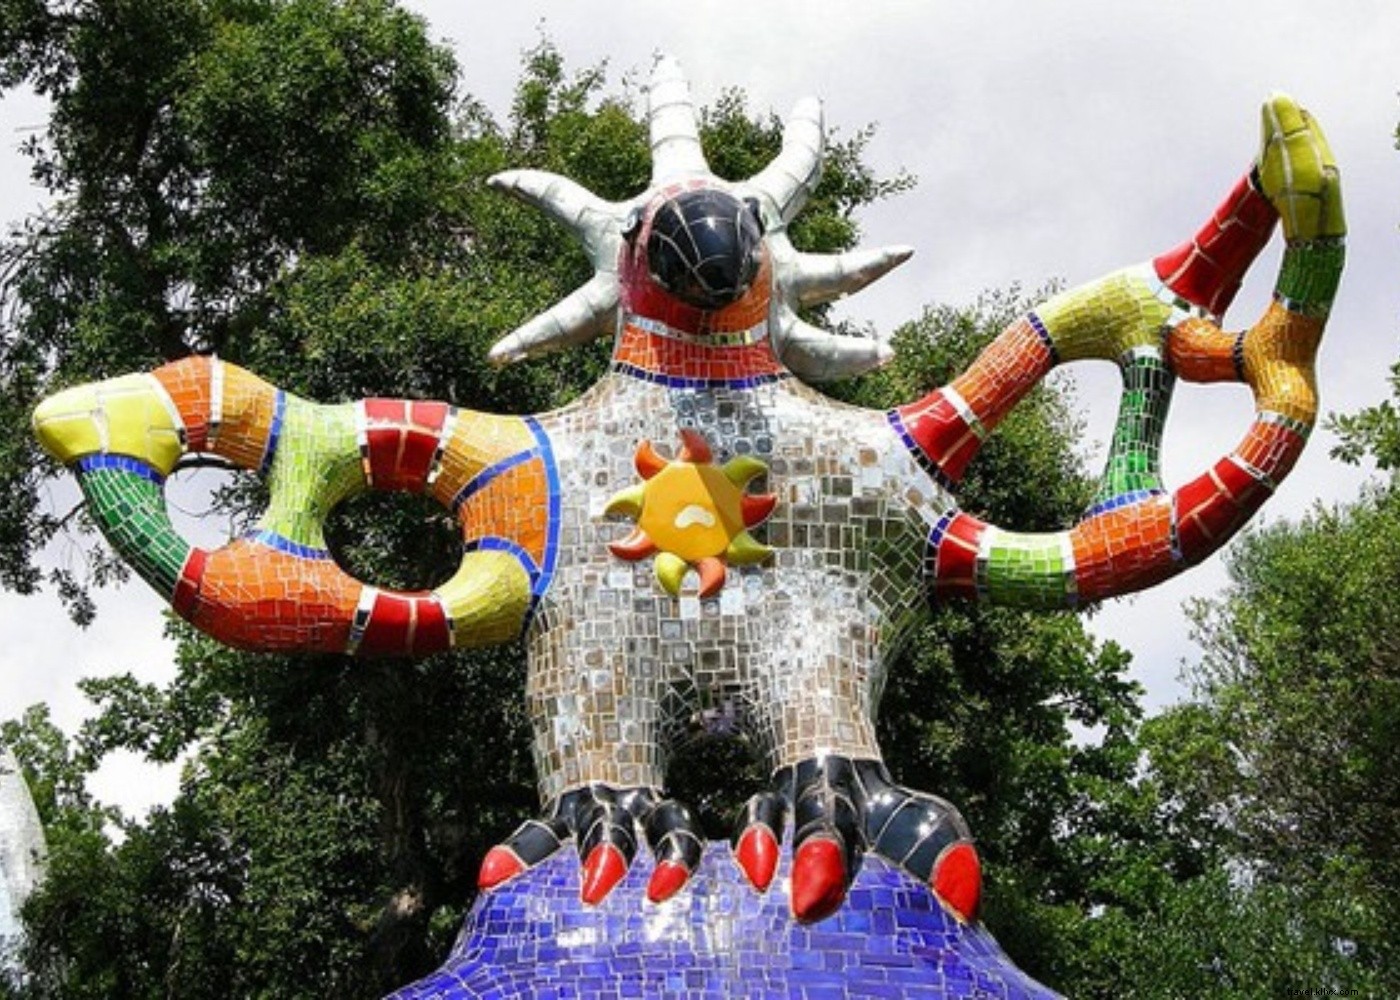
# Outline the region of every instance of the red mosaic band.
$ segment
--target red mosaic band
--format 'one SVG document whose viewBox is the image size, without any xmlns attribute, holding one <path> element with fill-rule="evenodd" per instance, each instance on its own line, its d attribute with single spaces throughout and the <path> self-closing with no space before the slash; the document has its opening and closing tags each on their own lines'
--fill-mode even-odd
<svg viewBox="0 0 1400 1000">
<path fill-rule="evenodd" d="M 1173 497 L 1175 507 L 1177 540 L 1182 557 L 1188 563 L 1199 562 L 1228 540 L 1273 493 L 1273 485 L 1231 455 L 1221 459 L 1208 471 L 1176 491 Z"/>
<path fill-rule="evenodd" d="M 1240 179 L 1220 207 L 1192 238 L 1152 261 L 1156 274 L 1172 292 L 1217 316 L 1223 315 L 1235 296 L 1246 271 L 1270 238 L 1278 213 L 1259 189 L 1256 173 L 1252 171 Z"/>
<path fill-rule="evenodd" d="M 450 408 L 446 403 L 373 398 L 362 401 L 358 415 L 361 422 L 361 449 L 367 483 L 374 489 L 421 492 L 425 490 L 443 446 L 442 438 Z"/>
<path fill-rule="evenodd" d="M 989 527 L 987 523 L 965 512 L 956 512 L 931 542 L 932 584 L 935 596 L 939 599 L 955 598 L 974 599 L 978 596 L 977 581 L 977 564 L 983 538 Z"/>
<path fill-rule="evenodd" d="M 384 655 L 414 657 L 445 651 L 452 646 L 450 623 L 440 600 L 432 593 L 410 594 L 372 590 L 373 601 L 362 635 L 353 651 L 365 655 Z"/>
<path fill-rule="evenodd" d="M 208 561 L 208 551 L 198 547 L 192 547 L 181 572 L 171 599 L 172 608 L 182 619 L 191 620 L 198 601 L 202 580 Z"/>
</svg>

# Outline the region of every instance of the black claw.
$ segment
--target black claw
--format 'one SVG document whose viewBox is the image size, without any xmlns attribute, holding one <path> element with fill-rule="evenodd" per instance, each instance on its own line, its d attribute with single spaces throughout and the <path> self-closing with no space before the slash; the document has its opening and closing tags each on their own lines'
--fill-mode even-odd
<svg viewBox="0 0 1400 1000">
<path fill-rule="evenodd" d="M 618 849 L 626 862 L 630 863 L 635 854 L 637 846 L 634 815 L 617 802 L 616 792 L 604 785 L 594 785 L 568 794 L 561 799 L 560 811 L 571 816 L 570 824 L 575 834 L 579 857 L 586 861 L 597 846 L 608 844 Z"/>
<path fill-rule="evenodd" d="M 540 863 L 557 852 L 570 833 L 566 824 L 557 818 L 543 821 L 535 820 L 526 821 L 501 844 L 493 848 L 483 860 L 478 876 L 478 886 L 484 890 L 489 890 L 511 880 L 524 871 Z"/>
<path fill-rule="evenodd" d="M 657 807 L 660 797 L 654 788 L 638 786 L 633 788 L 619 789 L 614 792 L 615 801 L 631 815 L 636 820 L 644 823 L 651 812 Z"/>
<path fill-rule="evenodd" d="M 746 832 L 753 827 L 765 827 L 778 841 L 782 837 L 787 811 L 787 804 L 783 795 L 775 791 L 765 791 L 752 796 L 738 814 L 731 836 L 731 846 L 737 849 L 740 841 Z"/>
<path fill-rule="evenodd" d="M 647 815 L 644 828 L 647 841 L 650 845 L 658 863 L 669 862 L 682 865 L 687 871 L 693 871 L 699 863 L 703 850 L 703 842 L 697 831 L 697 824 L 691 812 L 679 802 L 669 799 L 656 804 Z"/>
<path fill-rule="evenodd" d="M 863 820 L 864 808 L 863 795 L 852 761 L 846 758 L 829 756 L 800 762 L 793 770 L 791 779 L 779 771 L 777 787 L 792 787 L 794 797 L 794 853 L 813 836 L 827 836 L 840 845 L 848 875 L 853 878 L 866 845 Z"/>
<path fill-rule="evenodd" d="M 514 852 L 527 867 L 532 867 L 551 856 L 558 851 L 562 844 L 571 834 L 565 823 L 557 819 L 543 820 L 529 820 L 523 823 L 502 845 Z"/>
<path fill-rule="evenodd" d="M 971 841 L 970 829 L 957 809 L 941 798 L 911 791 L 893 783 L 879 761 L 860 761 L 856 766 L 865 794 L 865 830 L 872 850 L 901 867 L 926 884 L 930 881 L 935 861 L 946 848 L 955 843 Z"/>
</svg>

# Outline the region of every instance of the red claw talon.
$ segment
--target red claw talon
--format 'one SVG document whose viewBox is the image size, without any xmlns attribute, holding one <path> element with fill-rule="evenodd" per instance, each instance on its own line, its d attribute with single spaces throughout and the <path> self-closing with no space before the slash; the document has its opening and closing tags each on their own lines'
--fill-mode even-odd
<svg viewBox="0 0 1400 1000">
<path fill-rule="evenodd" d="M 937 896 L 965 921 L 976 921 L 980 904 L 981 888 L 981 867 L 976 851 L 970 844 L 961 841 L 946 848 L 935 863 L 932 887 Z"/>
<path fill-rule="evenodd" d="M 603 900 L 628 871 L 628 861 L 619 849 L 612 844 L 604 843 L 594 847 L 585 862 L 580 896 L 583 902 L 589 905 L 596 905 Z"/>
<path fill-rule="evenodd" d="M 846 896 L 846 868 L 841 847 L 835 841 L 822 837 L 814 837 L 801 846 L 794 857 L 792 874 L 791 907 L 794 917 L 801 923 L 812 923 L 828 917 L 840 907 Z"/>
<path fill-rule="evenodd" d="M 777 868 L 780 848 L 777 840 L 771 830 L 763 826 L 753 826 L 744 832 L 735 851 L 736 861 L 747 879 L 757 891 L 764 892 L 769 888 Z"/>
<path fill-rule="evenodd" d="M 488 852 L 481 865 L 478 877 L 478 887 L 483 890 L 490 890 L 514 878 L 526 870 L 526 865 L 513 851 L 502 845 L 497 845 Z"/>
<path fill-rule="evenodd" d="M 689 880 L 691 873 L 685 866 L 672 861 L 662 861 L 657 864 L 650 879 L 647 890 L 647 898 L 653 903 L 661 903 L 675 895 Z"/>
</svg>

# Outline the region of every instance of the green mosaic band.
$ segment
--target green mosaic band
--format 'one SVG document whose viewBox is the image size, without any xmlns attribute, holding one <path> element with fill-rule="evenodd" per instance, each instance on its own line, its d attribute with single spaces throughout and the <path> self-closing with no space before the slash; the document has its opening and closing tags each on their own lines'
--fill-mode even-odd
<svg viewBox="0 0 1400 1000">
<path fill-rule="evenodd" d="M 1139 348 L 1120 359 L 1123 387 L 1119 412 L 1103 478 L 1091 504 L 1091 512 L 1109 508 L 1120 498 L 1136 497 L 1163 490 L 1160 468 L 1161 444 L 1176 378 L 1157 348 Z"/>
<path fill-rule="evenodd" d="M 1068 608 L 1076 605 L 1075 568 L 1073 554 L 1064 533 L 1017 533 L 990 527 L 982 537 L 977 558 L 976 584 L 979 595 L 988 602 L 1006 606 L 1030 608 Z"/>
<path fill-rule="evenodd" d="M 163 479 L 152 468 L 137 460 L 120 456 L 96 455 L 81 461 L 79 481 L 92 515 L 112 545 L 143 579 L 167 599 L 172 596 L 192 546 L 178 534 L 169 518 L 163 495 Z"/>
<path fill-rule="evenodd" d="M 287 394 L 284 427 L 269 473 L 270 502 L 259 523 L 259 527 L 310 551 L 326 549 L 323 527 L 326 519 L 339 502 L 368 489 L 356 437 L 354 404 L 318 405 Z"/>
<path fill-rule="evenodd" d="M 1291 242 L 1285 249 L 1274 296 L 1291 311 L 1314 315 L 1325 315 L 1330 309 L 1338 288 L 1345 258 L 1345 241 L 1341 238 Z"/>
</svg>

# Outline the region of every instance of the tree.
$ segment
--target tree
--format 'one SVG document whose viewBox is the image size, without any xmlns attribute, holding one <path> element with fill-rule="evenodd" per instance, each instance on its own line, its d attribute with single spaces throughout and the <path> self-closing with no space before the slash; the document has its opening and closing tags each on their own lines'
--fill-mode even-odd
<svg viewBox="0 0 1400 1000">
<path fill-rule="evenodd" d="M 1245 984 L 1271 983 L 1261 996 L 1331 984 L 1364 995 L 1390 995 L 1400 988 L 1400 956 L 1392 929 L 1400 915 L 1400 671 L 1400 613 L 1391 597 L 1400 582 L 1400 490 L 1394 480 L 1367 487 L 1354 502 L 1314 510 L 1296 523 L 1281 523 L 1245 536 L 1227 555 L 1231 584 L 1218 598 L 1195 602 L 1191 611 L 1203 657 L 1191 672 L 1194 699 L 1154 720 L 1147 735 L 1154 778 L 1173 809 L 1176 834 L 1206 844 L 1236 877 L 1188 887 L 1181 898 L 1214 896 L 1218 908 L 1248 916 L 1260 942 L 1254 952 L 1237 946 L 1238 923 L 1206 920 L 1188 938 L 1209 962 L 1212 949 L 1224 973 Z M 1388 402 L 1334 422 L 1343 433 L 1338 453 L 1350 461 L 1371 455 L 1384 470 L 1396 467 L 1397 410 Z M 1251 956 L 1264 949 L 1291 957 L 1267 970 Z"/>
<path fill-rule="evenodd" d="M 30 590 L 41 580 L 33 555 L 60 525 L 36 505 L 36 488 L 53 470 L 38 461 L 22 429 L 33 401 L 54 388 L 210 348 L 305 396 L 334 401 L 369 394 L 444 397 L 478 409 L 521 412 L 559 404 L 592 382 L 606 362 L 606 344 L 497 373 L 483 362 L 489 342 L 581 283 L 588 265 L 573 241 L 548 220 L 485 190 L 485 178 L 504 167 L 535 166 L 570 175 L 606 198 L 640 190 L 649 172 L 646 134 L 626 96 L 607 96 L 601 68 L 570 75 L 551 44 L 529 52 L 508 122 L 457 96 L 451 56 L 426 42 L 422 25 L 385 0 L 173 0 L 68 4 L 0 0 L 0 84 L 27 80 L 54 102 L 52 127 L 31 149 L 56 206 L 7 243 L 6 323 L 0 328 L 1 438 L 0 562 L 7 586 Z M 173 623 L 181 639 L 178 678 L 164 689 L 117 677 L 86 685 L 99 709 L 70 743 L 36 714 L 6 732 L 44 797 L 53 860 L 49 882 L 29 907 L 32 996 L 378 995 L 435 965 L 459 923 L 484 849 L 533 808 L 519 650 L 439 657 L 420 663 L 237 655 Z M 1093 646 L 1074 617 L 944 611 L 918 628 L 887 695 L 886 739 L 898 777 L 964 803 L 1004 894 L 992 910 L 1027 931 L 1016 944 L 1033 971 L 1056 971 L 1058 923 L 1012 918 L 1042 896 L 1061 925 L 1122 892 L 1085 873 L 1085 860 L 1126 853 L 1120 845 L 1148 828 L 1141 805 L 1115 789 L 1133 768 L 1138 691 L 1124 680 L 1125 654 Z M 1065 521 L 1088 496 L 1067 440 L 1074 426 L 1063 398 L 1041 391 L 986 449 L 970 485 L 973 509 L 1034 529 Z M 357 574 L 401 587 L 436 582 L 455 563 L 448 532 L 422 530 L 436 515 L 410 500 L 377 497 L 340 509 L 329 529 L 336 554 Z M 874 406 L 912 398 L 950 375 L 1019 307 L 1013 296 L 965 310 L 932 310 L 902 333 L 903 359 L 890 371 L 838 391 Z M 866 131 L 835 144 L 819 189 L 792 235 L 806 250 L 833 251 L 855 244 L 859 208 L 908 187 L 908 178 L 878 179 L 862 161 Z M 122 821 L 81 792 L 81 780 L 105 754 L 121 749 L 189 764 L 177 802 L 142 820 Z M 715 171 L 741 177 L 777 153 L 781 130 L 732 91 L 705 113 L 703 135 Z M 734 781 L 744 748 L 727 747 L 722 773 L 696 765 L 687 795 L 725 832 L 729 811 L 757 782 Z M 56 577 L 81 618 L 83 588 L 111 571 L 98 561 L 92 578 Z M 236 479 L 220 499 L 235 515 L 257 501 L 256 490 Z M 1069 720 L 1107 729 L 1102 747 L 1075 746 Z"/>
</svg>

